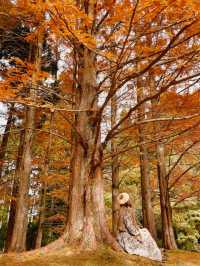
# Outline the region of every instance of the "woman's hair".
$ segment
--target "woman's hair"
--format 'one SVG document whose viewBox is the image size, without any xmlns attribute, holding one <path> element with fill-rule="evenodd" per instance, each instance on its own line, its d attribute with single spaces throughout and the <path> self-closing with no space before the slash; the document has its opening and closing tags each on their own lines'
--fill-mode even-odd
<svg viewBox="0 0 200 266">
<path fill-rule="evenodd" d="M 132 207 L 132 205 L 130 199 L 124 204 L 120 206 L 128 207 Z"/>
</svg>

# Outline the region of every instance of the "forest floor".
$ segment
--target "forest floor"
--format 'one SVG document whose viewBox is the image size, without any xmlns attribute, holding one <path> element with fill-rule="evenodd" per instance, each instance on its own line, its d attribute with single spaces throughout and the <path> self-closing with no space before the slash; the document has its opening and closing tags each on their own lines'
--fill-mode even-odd
<svg viewBox="0 0 200 266">
<path fill-rule="evenodd" d="M 173 251 L 167 252 L 166 257 L 166 263 L 160 263 L 151 261 L 141 257 L 119 253 L 113 251 L 109 249 L 103 249 L 96 252 L 73 253 L 67 249 L 63 249 L 63 250 L 55 253 L 45 254 L 40 253 L 40 254 L 35 255 L 27 253 L 20 255 L 13 254 L 5 255 L 0 256 L 0 266 L 105 266 L 162 266 L 193 266 L 200 265 L 200 253 L 189 252 L 179 251 Z"/>
</svg>

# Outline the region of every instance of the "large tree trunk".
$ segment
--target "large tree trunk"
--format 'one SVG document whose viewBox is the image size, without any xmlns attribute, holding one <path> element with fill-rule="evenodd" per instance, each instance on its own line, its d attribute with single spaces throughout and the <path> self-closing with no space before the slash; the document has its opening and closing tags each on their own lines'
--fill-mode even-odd
<svg viewBox="0 0 200 266">
<path fill-rule="evenodd" d="M 166 174 L 165 157 L 164 151 L 164 147 L 163 143 L 157 143 L 157 150 L 158 170 L 158 174 L 160 193 L 160 200 L 161 212 L 162 226 L 163 242 L 164 248 L 169 249 L 176 249 L 177 247 L 174 234 L 172 222 L 172 211 L 170 203 L 170 198 L 168 188 L 168 183 Z"/>
<path fill-rule="evenodd" d="M 68 224 L 69 238 L 71 242 L 83 240 L 83 233 L 85 222 L 89 223 L 90 213 L 88 213 L 88 209 L 90 209 L 89 203 L 91 199 L 88 187 L 89 187 L 89 182 L 91 158 L 91 147 L 88 147 L 94 139 L 93 132 L 91 127 L 90 114 L 89 109 L 92 109 L 92 100 L 94 96 L 95 88 L 96 73 L 94 71 L 94 55 L 81 45 L 79 45 L 78 50 L 79 66 L 78 75 L 80 86 L 76 90 L 77 94 L 75 99 L 76 103 L 76 109 L 83 110 L 89 110 L 77 113 L 75 119 L 75 124 L 76 132 L 74 132 L 74 144 L 72 158 L 72 172 L 71 179 L 69 205 Z M 91 240 L 92 243 L 95 239 L 94 232 L 92 232 L 91 225 L 87 224 L 88 232 L 88 236 Z"/>
<path fill-rule="evenodd" d="M 80 244 L 82 248 L 86 248 L 93 249 L 97 247 L 98 243 L 102 243 L 106 239 L 112 238 L 108 231 L 105 219 L 105 214 L 103 192 L 102 176 L 101 172 L 102 158 L 100 143 L 100 129 L 95 123 L 95 109 L 97 108 L 96 87 L 96 62 L 95 53 L 91 51 L 83 45 L 77 42 L 75 49 L 76 49 L 77 75 L 77 85 L 74 90 L 75 94 L 75 108 L 80 111 L 76 113 L 74 125 L 73 144 L 73 151 L 71 163 L 71 175 L 70 186 L 69 207 L 66 234 L 68 242 L 72 244 Z M 94 15 L 94 3 L 83 1 L 79 1 L 80 7 L 85 9 L 84 11 L 93 17 Z"/>
<path fill-rule="evenodd" d="M 75 108 L 83 111 L 77 112 L 75 119 L 75 128 L 73 144 L 72 165 L 70 186 L 69 209 L 67 227 L 67 240 L 72 244 L 78 243 L 85 248 L 94 249 L 100 242 L 105 241 L 112 242 L 117 248 L 117 245 L 110 234 L 105 219 L 105 215 L 102 178 L 101 169 L 102 156 L 99 136 L 100 134 L 99 128 L 94 123 L 94 109 L 97 108 L 96 92 L 96 77 L 95 54 L 80 43 L 77 48 L 78 56 L 78 86 L 75 90 L 76 94 L 75 100 L 76 104 Z"/>
<path fill-rule="evenodd" d="M 116 237 L 117 231 L 118 218 L 119 206 L 117 198 L 117 197 L 119 193 L 119 159 L 117 153 L 117 144 L 115 139 L 112 139 L 111 142 L 112 163 L 112 232 Z M 111 127 L 115 127 L 114 126 L 116 123 L 117 109 L 117 103 L 116 98 L 114 95 L 111 100 Z"/>
</svg>

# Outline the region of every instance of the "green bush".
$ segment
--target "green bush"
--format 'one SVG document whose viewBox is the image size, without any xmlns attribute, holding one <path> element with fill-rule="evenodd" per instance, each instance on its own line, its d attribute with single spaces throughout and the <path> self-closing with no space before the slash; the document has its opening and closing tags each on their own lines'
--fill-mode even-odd
<svg viewBox="0 0 200 266">
<path fill-rule="evenodd" d="M 178 247 L 185 250 L 196 251 L 198 250 L 198 243 L 200 239 L 200 234 L 198 228 L 200 224 L 200 210 L 188 210 L 187 212 L 174 214 L 174 224 L 177 240 Z"/>
</svg>

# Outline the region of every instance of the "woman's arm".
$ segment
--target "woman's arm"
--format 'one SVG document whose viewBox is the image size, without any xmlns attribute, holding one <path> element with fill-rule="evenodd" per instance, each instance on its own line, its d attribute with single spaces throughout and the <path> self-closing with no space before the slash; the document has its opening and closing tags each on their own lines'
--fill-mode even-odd
<svg viewBox="0 0 200 266">
<path fill-rule="evenodd" d="M 134 219 L 134 213 L 130 212 L 132 211 L 131 210 L 127 211 L 127 212 L 124 217 L 124 223 L 126 228 L 130 235 L 135 236 L 136 239 L 140 242 L 142 242 L 141 233 L 140 235 L 139 227 L 136 222 L 136 219 Z"/>
<path fill-rule="evenodd" d="M 137 224 L 134 223 L 133 218 L 130 212 L 127 212 L 124 217 L 124 223 L 127 230 L 130 234 L 135 236 L 140 234 L 138 228 Z"/>
</svg>

